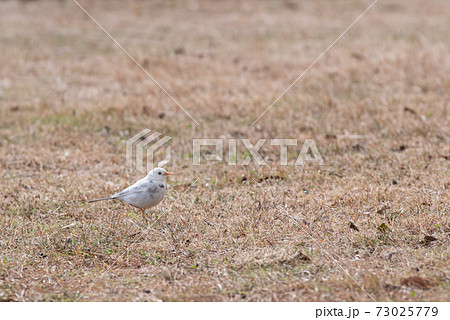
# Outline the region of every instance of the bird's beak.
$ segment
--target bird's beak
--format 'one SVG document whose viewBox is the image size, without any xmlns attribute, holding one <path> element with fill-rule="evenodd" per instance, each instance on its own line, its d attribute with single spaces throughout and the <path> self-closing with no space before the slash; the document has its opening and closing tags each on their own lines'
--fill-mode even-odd
<svg viewBox="0 0 450 320">
<path fill-rule="evenodd" d="M 171 172 L 166 172 L 165 176 L 166 175 L 173 175 L 175 173 Z"/>
</svg>

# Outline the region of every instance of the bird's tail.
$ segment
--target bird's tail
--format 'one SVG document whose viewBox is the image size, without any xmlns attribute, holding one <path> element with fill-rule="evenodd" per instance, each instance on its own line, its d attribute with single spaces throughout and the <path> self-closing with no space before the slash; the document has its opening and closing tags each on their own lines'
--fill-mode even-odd
<svg viewBox="0 0 450 320">
<path fill-rule="evenodd" d="M 106 200 L 115 199 L 112 197 L 106 197 L 104 198 L 96 199 L 88 201 L 88 203 L 91 203 L 99 201 Z"/>
</svg>

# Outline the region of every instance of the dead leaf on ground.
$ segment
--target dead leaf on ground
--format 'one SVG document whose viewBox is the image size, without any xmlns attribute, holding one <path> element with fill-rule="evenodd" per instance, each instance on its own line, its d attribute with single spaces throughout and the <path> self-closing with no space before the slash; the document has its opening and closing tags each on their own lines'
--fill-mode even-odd
<svg viewBox="0 0 450 320">
<path fill-rule="evenodd" d="M 405 107 L 404 110 L 406 112 L 408 112 L 415 115 L 416 114 L 418 113 L 414 110 L 408 107 Z"/>
<path fill-rule="evenodd" d="M 414 287 L 422 289 L 428 289 L 431 287 L 431 283 L 428 280 L 418 276 L 412 276 L 414 277 L 404 278 L 401 282 L 401 284 L 410 287 Z"/>
<path fill-rule="evenodd" d="M 349 225 L 350 228 L 354 230 L 359 232 L 359 230 L 357 226 L 352 222 L 350 222 Z"/>
<path fill-rule="evenodd" d="M 362 54 L 357 52 L 353 52 L 352 51 L 351 56 L 354 58 L 358 60 L 364 60 L 365 58 L 366 57 Z"/>
<path fill-rule="evenodd" d="M 433 242 L 439 241 L 438 240 L 438 239 L 434 237 L 429 235 L 425 235 L 423 240 L 419 242 L 424 245 L 429 245 Z"/>
</svg>

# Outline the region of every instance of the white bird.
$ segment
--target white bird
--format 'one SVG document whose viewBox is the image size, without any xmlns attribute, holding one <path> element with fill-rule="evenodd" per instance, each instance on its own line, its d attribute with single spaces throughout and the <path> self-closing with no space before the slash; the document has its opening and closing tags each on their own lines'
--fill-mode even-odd
<svg viewBox="0 0 450 320">
<path fill-rule="evenodd" d="M 108 197 L 92 200 L 87 203 L 90 203 L 105 200 L 113 200 L 115 199 L 124 201 L 133 206 L 141 210 L 145 221 L 147 221 L 145 213 L 145 209 L 147 209 L 155 206 L 162 201 L 166 191 L 165 177 L 174 173 L 168 172 L 162 168 L 155 168 L 149 172 L 147 176 L 120 192 Z"/>
</svg>

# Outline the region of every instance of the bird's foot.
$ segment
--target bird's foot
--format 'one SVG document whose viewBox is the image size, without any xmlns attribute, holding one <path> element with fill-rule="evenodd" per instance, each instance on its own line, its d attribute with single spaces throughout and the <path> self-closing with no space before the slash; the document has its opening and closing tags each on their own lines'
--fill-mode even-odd
<svg viewBox="0 0 450 320">
<path fill-rule="evenodd" d="M 142 214 L 144 223 L 147 225 L 149 224 L 149 219 L 147 213 L 143 210 L 142 209 Z M 150 214 L 151 216 L 151 211 L 149 212 Z"/>
</svg>

